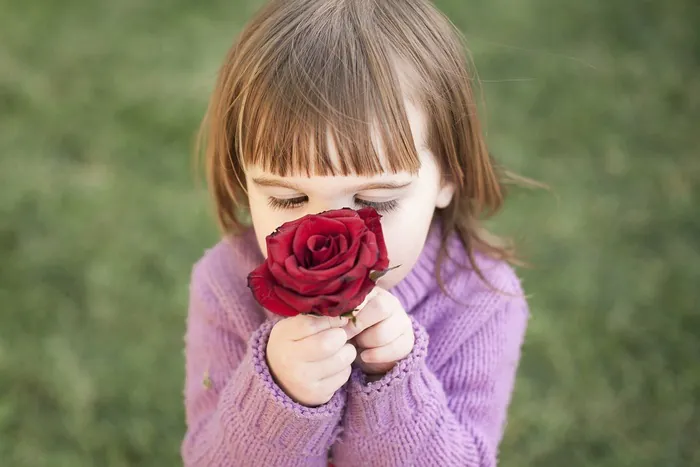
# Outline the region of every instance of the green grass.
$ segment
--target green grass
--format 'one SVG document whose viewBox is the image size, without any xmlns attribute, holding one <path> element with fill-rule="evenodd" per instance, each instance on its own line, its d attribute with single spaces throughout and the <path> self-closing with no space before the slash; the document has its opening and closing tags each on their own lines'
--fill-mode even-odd
<svg viewBox="0 0 700 467">
<path fill-rule="evenodd" d="M 179 443 L 184 431 L 181 397 L 183 378 L 182 341 L 190 267 L 217 236 L 205 193 L 193 183 L 190 158 L 193 136 L 224 52 L 259 1 L 101 1 L 27 2 L 0 0 L 0 36 L 0 457 L 3 466 L 177 466 Z M 518 191 L 495 227 L 519 235 L 534 269 L 522 271 L 533 314 L 502 454 L 504 466 L 700 466 L 700 370 L 696 363 L 700 353 L 700 153 L 700 7 L 696 0 L 559 2 L 554 0 L 493 0 L 489 2 L 442 1 L 437 2 L 467 34 L 485 90 L 490 143 L 503 162 L 518 171 L 550 184 L 556 194 Z"/>
</svg>

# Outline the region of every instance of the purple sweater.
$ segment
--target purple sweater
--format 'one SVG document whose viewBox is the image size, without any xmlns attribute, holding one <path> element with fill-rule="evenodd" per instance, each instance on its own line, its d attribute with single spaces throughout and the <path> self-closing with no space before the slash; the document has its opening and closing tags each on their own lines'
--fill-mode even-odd
<svg viewBox="0 0 700 467">
<path fill-rule="evenodd" d="M 181 448 L 185 467 L 214 466 L 326 466 L 330 452 L 335 466 L 495 466 L 529 313 L 518 279 L 509 265 L 477 255 L 481 269 L 494 287 L 507 293 L 497 293 L 482 283 L 475 273 L 448 260 L 443 268 L 443 280 L 454 301 L 442 293 L 434 276 L 439 239 L 438 229 L 432 229 L 417 265 L 391 292 L 396 295 L 412 319 L 416 338 L 413 352 L 377 382 L 367 382 L 359 368 L 355 368 L 348 383 L 325 405 L 311 409 L 294 402 L 274 383 L 264 355 L 271 328 L 278 318 L 259 308 L 246 286 L 246 275 L 263 260 L 252 233 L 223 241 L 207 252 L 193 268 L 186 336 L 186 380 L 185 395 L 187 432 Z M 465 252 L 455 237 L 449 246 L 452 257 L 467 265 Z"/>
</svg>

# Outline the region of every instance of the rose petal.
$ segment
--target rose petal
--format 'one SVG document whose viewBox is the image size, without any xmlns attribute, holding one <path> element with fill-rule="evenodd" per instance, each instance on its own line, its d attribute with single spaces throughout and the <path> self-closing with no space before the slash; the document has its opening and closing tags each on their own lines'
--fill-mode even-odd
<svg viewBox="0 0 700 467">
<path fill-rule="evenodd" d="M 332 295 L 341 292 L 348 282 L 341 278 L 337 278 L 329 281 L 312 283 L 305 287 L 300 293 L 306 296 L 315 297 L 313 296 Z"/>
<path fill-rule="evenodd" d="M 343 310 L 338 310 L 342 313 L 353 311 L 355 309 L 363 302 L 366 296 L 371 289 L 367 289 L 366 284 L 366 280 L 362 280 L 357 282 L 357 286 L 354 287 L 354 293 L 352 296 L 343 294 L 337 294 L 345 299 L 343 302 L 344 304 Z"/>
<path fill-rule="evenodd" d="M 346 239 L 351 240 L 362 235 L 367 229 L 367 227 L 362 219 L 358 217 L 354 217 L 350 218 L 342 218 L 338 220 L 345 225 L 347 230 Z"/>
<path fill-rule="evenodd" d="M 361 281 L 359 287 L 357 287 L 355 294 L 352 298 L 348 300 L 345 311 L 350 311 L 360 306 L 367 296 L 376 285 L 374 282 L 368 279 L 364 279 L 366 280 Z"/>
<path fill-rule="evenodd" d="M 296 290 L 296 286 L 302 282 L 290 276 L 287 272 L 281 265 L 277 263 L 272 264 L 267 267 L 275 281 L 276 284 L 289 289 Z"/>
<path fill-rule="evenodd" d="M 329 258 L 326 262 L 311 267 L 308 269 L 315 270 L 319 270 L 328 269 L 335 266 L 341 262 L 345 259 L 345 254 L 348 250 L 349 243 L 347 238 L 343 235 L 334 236 L 336 250 Z"/>
<path fill-rule="evenodd" d="M 275 287 L 275 280 L 268 268 L 267 263 L 263 263 L 250 273 L 247 278 L 248 286 L 257 302 L 264 308 L 275 314 L 288 317 L 295 316 L 300 313 L 280 299 L 274 291 Z"/>
<path fill-rule="evenodd" d="M 326 248 L 326 249 L 319 251 L 315 251 L 311 252 L 311 256 L 310 260 L 307 264 L 315 265 L 316 264 L 321 264 L 327 261 L 332 255 L 330 249 Z"/>
<path fill-rule="evenodd" d="M 348 244 L 355 237 L 360 235 L 366 228 L 363 221 L 359 216 L 357 212 L 349 208 L 345 208 L 340 210 L 330 211 L 322 215 L 327 216 L 333 216 L 332 218 L 341 222 L 345 225 L 347 230 L 344 235 Z"/>
<path fill-rule="evenodd" d="M 273 233 L 266 238 L 267 253 L 269 262 L 282 262 L 287 257 L 292 254 L 292 244 L 296 230 L 296 223 L 293 222 L 284 224 Z"/>
<path fill-rule="evenodd" d="M 309 265 L 313 264 L 311 254 L 308 250 L 306 250 L 303 255 L 302 265 L 303 263 L 304 267 L 306 267 L 311 266 Z"/>
<path fill-rule="evenodd" d="M 329 256 L 325 259 L 327 260 L 336 256 L 340 253 L 339 248 L 340 239 L 346 239 L 341 235 L 339 236 L 334 236 L 330 238 L 330 244 L 328 248 L 327 252 Z M 323 262 L 320 262 L 316 264 L 323 264 Z"/>
<path fill-rule="evenodd" d="M 326 269 L 315 268 L 313 269 L 306 268 L 298 262 L 295 256 L 291 256 L 286 259 L 284 263 L 285 269 L 289 275 L 298 280 L 319 281 L 328 281 L 326 280 L 337 278 L 351 270 L 356 263 L 356 252 L 351 250 L 342 254 L 330 261 L 338 263 Z M 354 250 L 359 250 L 359 240 L 357 246 Z"/>
<path fill-rule="evenodd" d="M 295 255 L 300 262 L 304 262 L 307 249 L 306 244 L 308 238 L 314 235 L 322 235 L 326 236 L 344 234 L 347 232 L 347 228 L 342 222 L 332 219 L 316 216 L 311 216 L 304 222 L 300 223 L 295 233 L 292 245 L 292 249 Z"/>
<path fill-rule="evenodd" d="M 347 286 L 347 282 L 344 277 L 345 276 L 321 283 L 317 283 L 313 289 L 308 289 L 311 291 L 305 295 L 321 296 L 322 295 L 332 295 L 342 291 L 343 288 Z"/>
<path fill-rule="evenodd" d="M 376 264 L 374 267 L 377 269 L 386 269 L 389 265 L 389 260 L 381 223 L 381 216 L 372 208 L 363 208 L 358 211 L 358 216 L 364 221 L 367 228 L 374 234 L 379 256 Z"/>
<path fill-rule="evenodd" d="M 342 252 L 347 250 L 348 248 L 348 239 L 344 236 L 340 235 L 342 236 L 338 236 L 334 237 L 335 245 L 337 249 L 337 252 Z"/>
<path fill-rule="evenodd" d="M 311 251 L 319 251 L 326 248 L 330 245 L 331 239 L 329 236 L 319 235 L 313 235 L 307 239 L 307 248 Z"/>
<path fill-rule="evenodd" d="M 323 296 L 327 298 L 332 298 L 338 302 L 338 310 L 333 310 L 341 314 L 345 312 L 350 311 L 360 304 L 364 299 L 369 290 L 367 290 L 368 270 L 363 267 L 359 266 L 353 270 L 351 274 L 359 279 L 347 283 L 345 288 L 341 291 L 335 294 Z"/>
<path fill-rule="evenodd" d="M 321 314 L 336 317 L 353 310 L 358 307 L 369 293 L 375 286 L 374 282 L 368 280 L 358 281 L 356 285 L 340 294 L 329 296 L 316 297 L 327 307 L 319 313 Z"/>
<path fill-rule="evenodd" d="M 357 260 L 357 264 L 361 265 L 369 269 L 374 267 L 377 261 L 377 252 L 376 245 L 373 241 L 372 243 L 360 241 L 360 248 Z M 372 237 L 371 232 L 367 232 L 364 238 Z"/>
<path fill-rule="evenodd" d="M 330 294 L 335 293 L 343 287 L 347 282 L 341 278 L 334 278 L 332 277 L 328 280 L 311 280 L 304 278 L 297 278 L 291 277 L 285 269 L 280 265 L 276 263 L 268 268 L 279 286 L 304 296 L 312 296 Z"/>
<path fill-rule="evenodd" d="M 358 213 L 356 210 L 349 208 L 342 208 L 340 209 L 323 212 L 317 215 L 335 219 L 340 218 L 355 218 L 359 217 Z"/>
<path fill-rule="evenodd" d="M 370 270 L 362 265 L 358 265 L 347 273 L 345 277 L 353 279 L 342 293 L 348 298 L 358 293 L 360 289 L 362 282 L 368 278 Z"/>
<path fill-rule="evenodd" d="M 314 297 L 310 297 L 297 294 L 287 289 L 278 286 L 275 288 L 275 292 L 278 297 L 292 308 L 297 310 L 301 313 L 309 313 L 313 312 L 319 314 L 326 315 L 327 308 L 337 306 L 337 300 L 332 297 L 322 296 Z"/>
<path fill-rule="evenodd" d="M 358 210 L 357 209 L 357 213 L 358 217 L 362 219 L 369 228 L 374 225 L 381 219 L 381 215 L 373 208 L 369 207 L 365 207 Z"/>
<path fill-rule="evenodd" d="M 329 237 L 331 236 L 314 235 L 307 240 L 307 247 L 309 250 L 311 257 L 311 264 L 320 264 L 326 261 L 333 256 L 332 248 L 334 244 L 334 238 L 338 236 Z"/>
<path fill-rule="evenodd" d="M 315 313 L 327 316 L 339 316 L 339 314 L 332 315 L 328 314 L 329 310 L 333 310 L 339 307 L 340 304 L 332 297 L 319 297 L 312 307 L 312 309 Z"/>
</svg>

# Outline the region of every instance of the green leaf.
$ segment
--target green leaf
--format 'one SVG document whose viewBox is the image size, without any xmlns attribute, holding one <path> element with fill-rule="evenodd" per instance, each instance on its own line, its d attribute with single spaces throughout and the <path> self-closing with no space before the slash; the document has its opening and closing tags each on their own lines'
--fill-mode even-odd
<svg viewBox="0 0 700 467">
<path fill-rule="evenodd" d="M 339 316 L 346 318 L 347 318 L 354 324 L 356 324 L 356 317 L 353 313 L 358 310 L 356 309 L 354 309 L 341 315 Z"/>
<path fill-rule="evenodd" d="M 377 282 L 378 280 L 389 272 L 401 266 L 402 265 L 398 265 L 384 270 L 375 270 L 370 272 L 369 277 L 373 282 Z"/>
</svg>

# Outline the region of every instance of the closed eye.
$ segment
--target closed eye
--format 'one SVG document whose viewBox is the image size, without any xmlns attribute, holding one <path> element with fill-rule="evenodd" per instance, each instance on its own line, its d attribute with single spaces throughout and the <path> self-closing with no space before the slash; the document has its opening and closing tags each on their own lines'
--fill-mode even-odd
<svg viewBox="0 0 700 467">
<path fill-rule="evenodd" d="M 268 205 L 273 209 L 278 210 L 282 210 L 293 209 L 302 206 L 309 199 L 305 195 L 300 197 L 292 198 L 282 198 L 268 197 Z"/>
<path fill-rule="evenodd" d="M 268 197 L 268 203 L 269 207 L 276 210 L 288 210 L 298 208 L 308 202 L 308 196 L 299 196 L 301 197 L 289 198 L 282 198 Z M 386 213 L 396 210 L 399 206 L 399 202 L 396 200 L 392 200 L 381 202 L 376 202 L 355 198 L 355 205 L 362 207 L 370 207 L 375 209 L 376 211 Z"/>
<path fill-rule="evenodd" d="M 399 202 L 396 200 L 392 200 L 381 202 L 373 202 L 356 198 L 355 199 L 355 203 L 361 206 L 374 208 L 376 211 L 386 213 L 396 210 L 399 206 Z"/>
</svg>

